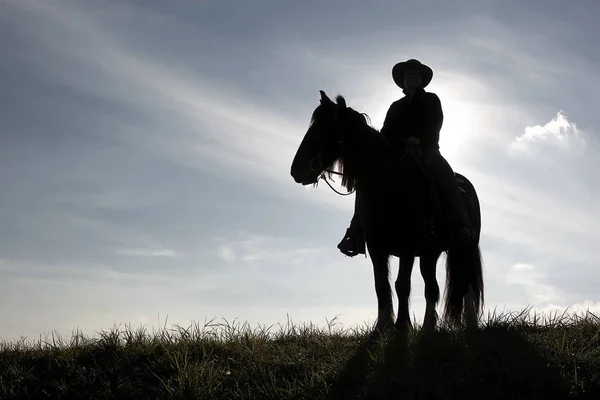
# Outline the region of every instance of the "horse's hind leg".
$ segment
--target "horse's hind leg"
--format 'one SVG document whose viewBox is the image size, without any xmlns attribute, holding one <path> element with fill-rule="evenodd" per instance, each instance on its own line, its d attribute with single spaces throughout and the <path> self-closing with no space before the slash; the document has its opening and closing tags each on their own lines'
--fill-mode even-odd
<svg viewBox="0 0 600 400">
<path fill-rule="evenodd" d="M 420 261 L 420 268 L 422 276 L 424 280 L 425 290 L 426 308 L 423 323 L 423 330 L 434 330 L 436 326 L 438 318 L 436 307 L 440 297 L 440 291 L 436 276 L 436 266 L 440 253 L 439 251 L 421 256 Z"/>
<path fill-rule="evenodd" d="M 411 275 L 414 263 L 414 256 L 400 256 L 398 277 L 395 283 L 396 292 L 398 297 L 398 316 L 395 325 L 396 329 L 401 330 L 405 330 L 411 326 L 409 309 L 411 286 Z"/>
<path fill-rule="evenodd" d="M 477 328 L 478 323 L 477 320 L 477 313 L 474 306 L 474 300 L 475 296 L 473 288 L 470 284 L 468 290 L 464 298 L 465 299 L 464 304 L 464 317 L 466 326 L 468 329 L 472 329 Z"/>
<path fill-rule="evenodd" d="M 368 243 L 369 253 L 371 257 L 374 270 L 375 288 L 378 301 L 378 315 L 375 330 L 381 332 L 393 326 L 394 321 L 394 317 L 391 288 L 389 280 L 389 267 L 388 262 L 389 258 L 389 254 L 378 249 L 374 246 Z"/>
</svg>

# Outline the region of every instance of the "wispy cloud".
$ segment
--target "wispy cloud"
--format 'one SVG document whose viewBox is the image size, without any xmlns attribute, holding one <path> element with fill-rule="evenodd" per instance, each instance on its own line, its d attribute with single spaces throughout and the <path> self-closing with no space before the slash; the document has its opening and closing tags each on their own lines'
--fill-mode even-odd
<svg viewBox="0 0 600 400">
<path fill-rule="evenodd" d="M 61 283 L 71 287 L 80 284 L 95 283 L 107 285 L 127 286 L 133 283 L 137 283 L 141 285 L 159 285 L 173 283 L 179 279 L 168 274 L 154 271 L 118 271 L 110 266 L 97 263 L 81 264 L 54 263 L 25 262 L 17 260 L 1 260 L 0 265 L 0 274 L 3 280 L 18 281 L 25 284 L 30 284 L 34 282 Z"/>
<path fill-rule="evenodd" d="M 129 256 L 154 257 L 181 257 L 182 255 L 175 251 L 171 249 L 147 249 L 131 248 L 129 249 L 122 249 L 118 250 L 118 254 Z"/>
<path fill-rule="evenodd" d="M 244 234 L 240 232 L 234 235 L 230 238 L 218 237 L 214 239 L 218 243 L 217 250 L 219 257 L 228 262 L 238 261 L 247 264 L 263 265 L 263 263 L 278 263 L 290 265 L 303 265 L 310 261 L 316 261 L 320 257 L 326 257 L 329 252 L 331 255 L 331 248 L 327 247 L 305 247 L 296 245 L 293 238 L 278 238 L 255 234 Z"/>
<path fill-rule="evenodd" d="M 146 54 L 126 45 L 126 32 L 110 29 L 81 10 L 83 6 L 66 9 L 29 2 L 28 6 L 30 10 L 67 27 L 66 31 L 55 31 L 55 40 L 47 42 L 47 48 L 57 67 L 44 71 L 56 81 L 60 81 L 72 90 L 109 101 L 130 113 L 97 112 L 91 117 L 100 124 L 103 136 L 126 144 L 128 148 L 137 153 L 142 151 L 185 167 L 230 177 L 232 170 L 247 178 L 258 179 L 255 184 L 263 186 L 276 195 L 294 201 L 309 201 L 327 207 L 343 205 L 339 198 L 324 196 L 319 193 L 306 196 L 300 192 L 289 176 L 289 167 L 295 150 L 307 128 L 310 107 L 301 115 L 292 116 L 289 111 L 262 104 L 232 82 L 179 67 L 175 60 L 167 61 L 159 54 Z M 69 46 L 65 47 L 62 39 L 68 36 Z M 98 79 L 88 80 L 90 74 L 98 75 Z M 39 30 L 37 39 L 42 40 L 43 31 Z M 313 107 L 317 105 L 317 88 Z M 146 17 L 152 16 L 151 12 L 145 11 Z M 289 189 L 296 189 L 291 195 Z"/>
</svg>

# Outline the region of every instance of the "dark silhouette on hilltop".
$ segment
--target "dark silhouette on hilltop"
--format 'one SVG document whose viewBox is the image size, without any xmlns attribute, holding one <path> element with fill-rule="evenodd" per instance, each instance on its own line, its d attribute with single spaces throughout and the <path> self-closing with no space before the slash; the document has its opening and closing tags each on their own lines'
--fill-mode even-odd
<svg viewBox="0 0 600 400">
<path fill-rule="evenodd" d="M 350 191 L 356 190 L 355 213 L 373 263 L 378 307 L 377 331 L 381 331 L 394 325 L 392 293 L 388 278 L 389 273 L 388 260 L 390 255 L 398 256 L 400 260 L 399 274 L 395 284 L 399 302 L 399 309 L 396 327 L 403 330 L 410 326 L 409 307 L 410 277 L 415 257 L 420 257 L 420 267 L 425 284 L 426 310 L 423 327 L 430 329 L 436 327 L 437 317 L 435 307 L 439 300 L 440 292 L 435 273 L 437 260 L 443 251 L 447 252 L 446 266 L 447 270 L 445 309 L 446 320 L 454 325 L 463 323 L 475 327 L 483 304 L 482 262 L 478 243 L 481 227 L 479 201 L 473 186 L 464 175 L 456 174 L 456 183 L 460 187 L 462 199 L 475 233 L 469 240 L 456 240 L 454 225 L 440 210 L 437 203 L 437 196 L 433 196 L 427 167 L 423 162 L 418 140 L 400 138 L 393 144 L 383 135 L 368 124 L 364 115 L 346 106 L 346 100 L 339 95 L 334 103 L 322 90 L 320 104 L 314 111 L 309 128 L 298 149 L 291 166 L 291 174 L 297 183 L 305 185 L 313 184 L 334 174 L 342 174 L 342 185 Z M 337 162 L 340 173 L 332 169 Z"/>
<path fill-rule="evenodd" d="M 397 86 L 402 89 L 405 96 L 391 104 L 386 114 L 381 133 L 393 144 L 411 141 L 418 146 L 421 155 L 420 159 L 433 187 L 432 193 L 435 200 L 439 200 L 440 213 L 447 215 L 457 244 L 462 243 L 468 244 L 475 238 L 476 233 L 461 199 L 459 188 L 455 180 L 455 174 L 451 166 L 441 154 L 439 145 L 440 133 L 443 124 L 444 116 L 440 99 L 435 93 L 424 91 L 433 78 L 433 69 L 414 59 L 395 64 L 392 70 L 392 77 Z M 360 238 L 361 230 L 355 215 L 344 237 L 338 246 L 342 253 L 352 257 L 358 254 L 365 254 L 364 241 Z"/>
</svg>

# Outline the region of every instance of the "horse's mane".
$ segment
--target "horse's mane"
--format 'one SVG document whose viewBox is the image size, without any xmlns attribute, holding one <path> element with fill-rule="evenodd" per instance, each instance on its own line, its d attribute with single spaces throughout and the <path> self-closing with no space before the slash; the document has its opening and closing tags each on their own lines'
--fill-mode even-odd
<svg viewBox="0 0 600 400">
<path fill-rule="evenodd" d="M 359 121 L 375 133 L 380 132 L 372 126 L 370 118 L 367 113 L 361 113 L 346 105 L 346 101 L 344 97 L 339 94 L 336 98 L 336 104 L 342 107 L 345 112 L 350 112 L 357 121 Z M 323 113 L 323 109 L 321 105 L 315 109 L 312 114 L 310 121 L 309 126 L 313 124 L 315 120 L 319 117 L 319 114 Z"/>
<path fill-rule="evenodd" d="M 387 139 L 375 128 L 371 125 L 371 121 L 368 114 L 359 112 L 350 107 L 347 107 L 346 102 L 343 96 L 339 95 L 336 98 L 336 102 L 341 108 L 344 118 L 344 124 L 348 124 L 350 129 L 355 132 L 354 138 L 359 133 L 364 135 L 375 141 L 379 141 L 389 147 Z M 336 160 L 339 170 L 342 175 L 342 185 L 350 191 L 354 190 L 358 182 L 358 177 L 356 174 L 355 162 L 359 148 L 354 146 L 355 151 L 352 153 L 345 152 Z"/>
</svg>

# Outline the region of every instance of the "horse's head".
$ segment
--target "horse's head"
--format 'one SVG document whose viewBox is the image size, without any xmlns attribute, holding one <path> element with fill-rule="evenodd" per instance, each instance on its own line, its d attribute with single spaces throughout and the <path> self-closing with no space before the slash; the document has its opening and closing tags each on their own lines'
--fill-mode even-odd
<svg viewBox="0 0 600 400">
<path fill-rule="evenodd" d="M 337 96 L 335 103 L 323 91 L 319 91 L 321 95 L 320 104 L 313 112 L 310 125 L 294 157 L 291 168 L 291 174 L 295 181 L 304 185 L 316 184 L 321 174 L 326 170 L 330 170 L 333 166 L 342 156 L 345 141 L 349 141 L 353 125 L 359 123 L 366 124 L 363 115 L 346 106 L 345 99 L 341 96 Z"/>
</svg>

